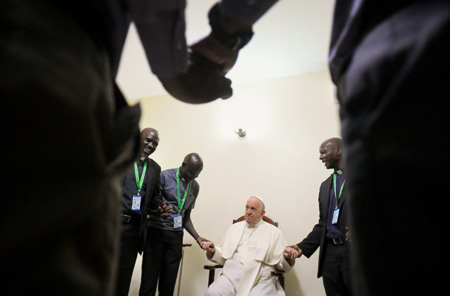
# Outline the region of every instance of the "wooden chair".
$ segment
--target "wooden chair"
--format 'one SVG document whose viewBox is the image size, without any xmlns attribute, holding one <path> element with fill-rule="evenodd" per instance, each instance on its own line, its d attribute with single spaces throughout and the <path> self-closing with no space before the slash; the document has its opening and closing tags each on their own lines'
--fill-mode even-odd
<svg viewBox="0 0 450 296">
<path fill-rule="evenodd" d="M 209 270 L 208 284 L 208 288 L 210 286 L 215 279 L 215 270 L 219 268 L 223 268 L 223 265 L 206 265 L 205 264 L 204 269 Z M 284 290 L 284 272 L 282 271 L 272 271 L 271 275 L 277 276 L 282 287 Z M 266 216 L 263 216 L 263 220 L 266 222 L 278 227 L 278 222 L 273 221 L 273 220 Z M 233 220 L 233 224 L 239 222 L 244 221 L 246 217 L 242 216 L 238 218 Z"/>
</svg>

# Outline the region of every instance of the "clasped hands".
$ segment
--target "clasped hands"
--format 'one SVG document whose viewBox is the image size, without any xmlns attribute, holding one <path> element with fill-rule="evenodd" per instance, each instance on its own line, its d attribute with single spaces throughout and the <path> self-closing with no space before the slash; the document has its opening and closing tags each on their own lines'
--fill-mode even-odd
<svg viewBox="0 0 450 296">
<path fill-rule="evenodd" d="M 292 264 L 295 260 L 296 258 L 300 257 L 303 253 L 301 249 L 296 245 L 292 245 L 290 246 L 286 246 L 286 247 L 283 253 L 284 258 Z"/>
<path fill-rule="evenodd" d="M 165 201 L 164 201 L 160 203 L 157 208 L 156 211 L 159 216 L 165 219 L 171 216 L 172 211 L 173 209 L 172 205 L 169 204 Z"/>
<path fill-rule="evenodd" d="M 207 103 L 218 98 L 226 99 L 232 96 L 231 80 L 225 77 L 225 76 L 234 65 L 237 59 L 239 51 L 250 39 L 252 33 L 248 35 L 246 42 L 236 47 L 232 46 L 223 40 L 234 34 L 238 35 L 242 32 L 251 32 L 251 26 L 242 23 L 238 20 L 226 16 L 216 4 L 209 12 L 210 25 L 212 30 L 210 34 L 189 47 L 188 54 L 188 70 L 184 73 L 180 73 L 172 77 L 158 77 L 165 89 L 174 97 L 184 102 L 195 104 Z"/>
<path fill-rule="evenodd" d="M 174 77 L 164 78 L 159 77 L 159 79 L 166 90 L 174 97 L 184 102 L 195 104 L 207 103 L 218 98 L 226 99 L 232 96 L 231 80 L 225 77 L 226 73 L 230 70 L 236 61 L 238 55 L 238 51 L 233 51 L 220 44 L 213 36 L 209 35 L 190 47 L 188 69 L 186 73 L 180 73 Z"/>
<path fill-rule="evenodd" d="M 203 241 L 200 243 L 200 247 L 207 252 L 208 259 L 209 258 L 211 258 L 214 254 L 216 250 L 214 243 L 211 241 Z"/>
</svg>

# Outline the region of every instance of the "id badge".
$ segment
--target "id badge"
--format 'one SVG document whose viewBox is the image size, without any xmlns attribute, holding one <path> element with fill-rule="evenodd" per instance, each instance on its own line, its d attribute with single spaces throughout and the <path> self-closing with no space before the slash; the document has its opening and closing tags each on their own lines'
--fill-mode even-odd
<svg viewBox="0 0 450 296">
<path fill-rule="evenodd" d="M 337 224 L 338 222 L 339 213 L 340 209 L 338 208 L 336 208 L 333 213 L 332 224 Z"/>
<path fill-rule="evenodd" d="M 182 217 L 181 215 L 177 215 L 175 216 L 174 217 L 174 228 L 178 229 L 182 227 Z"/>
<path fill-rule="evenodd" d="M 132 210 L 136 211 L 140 211 L 141 203 L 141 196 L 139 195 L 133 195 L 132 206 Z"/>
</svg>

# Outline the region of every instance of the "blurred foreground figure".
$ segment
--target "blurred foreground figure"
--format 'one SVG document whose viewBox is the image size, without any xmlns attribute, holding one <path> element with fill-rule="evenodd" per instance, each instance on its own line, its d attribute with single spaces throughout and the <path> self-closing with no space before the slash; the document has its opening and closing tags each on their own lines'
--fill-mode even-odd
<svg viewBox="0 0 450 296">
<path fill-rule="evenodd" d="M 352 275 L 355 295 L 428 295 L 430 289 L 444 292 L 449 285 L 444 273 L 439 272 L 439 267 L 449 263 L 441 228 L 448 223 L 447 215 L 437 211 L 445 205 L 441 200 L 448 198 L 445 187 L 448 177 L 449 158 L 442 155 L 443 142 L 450 133 L 450 122 L 448 118 L 449 97 L 448 93 L 450 57 L 450 0 L 420 0 L 381 1 L 358 0 L 336 0 L 330 52 L 330 68 L 333 79 L 337 86 L 341 108 L 341 124 L 346 160 L 347 183 L 350 193 L 350 216 Z"/>
<path fill-rule="evenodd" d="M 3 187 L 2 198 L 3 204 L 0 225 L 0 268 L 2 295 L 110 295 L 117 266 L 121 186 L 124 175 L 138 155 L 140 146 L 139 130 L 140 106 L 128 106 L 115 83 L 115 79 L 126 35 L 132 21 L 136 26 L 152 70 L 169 92 L 178 99 L 192 103 L 200 103 L 231 96 L 230 81 L 223 76 L 233 65 L 240 49 L 251 39 L 251 26 L 275 1 L 253 1 L 225 0 L 213 7 L 209 15 L 212 31 L 210 35 L 198 43 L 195 50 L 188 51 L 184 34 L 185 28 L 184 11 L 186 3 L 182 0 L 135 1 L 117 0 L 67 0 L 1 0 L 0 5 L 0 117 L 2 133 L 1 176 Z"/>
</svg>

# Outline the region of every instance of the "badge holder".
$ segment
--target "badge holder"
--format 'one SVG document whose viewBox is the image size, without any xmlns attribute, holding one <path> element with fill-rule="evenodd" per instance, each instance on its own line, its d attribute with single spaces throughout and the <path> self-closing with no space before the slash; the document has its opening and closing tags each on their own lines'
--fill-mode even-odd
<svg viewBox="0 0 450 296">
<path fill-rule="evenodd" d="M 334 225 L 338 223 L 339 213 L 340 209 L 338 208 L 336 208 L 333 212 L 332 224 L 334 224 Z"/>
<path fill-rule="evenodd" d="M 175 229 L 179 229 L 182 228 L 182 215 L 178 214 L 179 215 L 174 216 L 174 227 Z"/>
<path fill-rule="evenodd" d="M 141 201 L 142 199 L 140 195 L 138 193 L 137 195 L 133 195 L 132 206 L 132 210 L 136 211 L 140 211 L 141 205 Z"/>
</svg>

